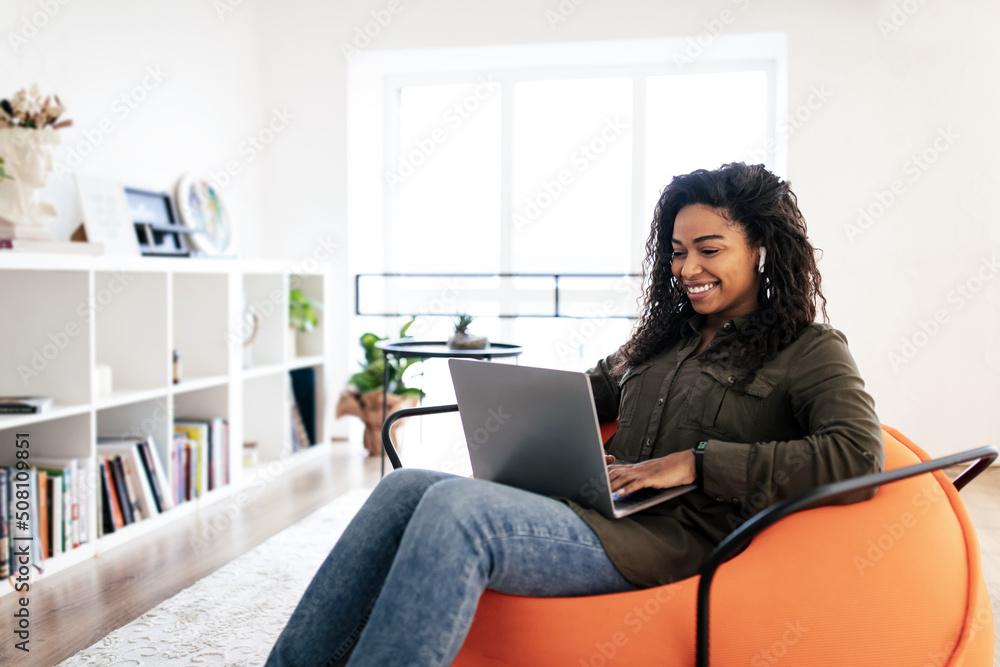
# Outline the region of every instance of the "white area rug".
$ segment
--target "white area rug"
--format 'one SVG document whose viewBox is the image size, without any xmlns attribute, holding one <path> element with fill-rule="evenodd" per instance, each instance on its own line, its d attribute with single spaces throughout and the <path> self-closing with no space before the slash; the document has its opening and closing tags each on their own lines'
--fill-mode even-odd
<svg viewBox="0 0 1000 667">
<path fill-rule="evenodd" d="M 308 584 L 351 519 L 369 495 L 369 489 L 353 489 L 335 500 L 157 606 L 142 616 L 64 662 L 59 666 L 190 665 L 261 666 Z"/>
</svg>

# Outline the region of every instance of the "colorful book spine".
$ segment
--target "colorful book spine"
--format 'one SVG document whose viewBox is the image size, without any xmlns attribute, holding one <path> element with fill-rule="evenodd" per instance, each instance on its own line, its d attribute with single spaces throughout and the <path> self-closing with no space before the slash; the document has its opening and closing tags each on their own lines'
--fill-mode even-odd
<svg viewBox="0 0 1000 667">
<path fill-rule="evenodd" d="M 8 469 L 4 468 L 0 468 L 0 578 L 6 578 L 10 576 L 10 551 L 9 512 L 9 505 L 7 500 L 9 496 L 8 479 Z"/>
</svg>

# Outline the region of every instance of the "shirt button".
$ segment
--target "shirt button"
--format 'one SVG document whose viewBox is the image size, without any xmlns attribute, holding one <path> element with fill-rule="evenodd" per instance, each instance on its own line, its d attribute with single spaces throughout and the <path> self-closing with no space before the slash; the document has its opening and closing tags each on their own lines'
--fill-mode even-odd
<svg viewBox="0 0 1000 667">
<path fill-rule="evenodd" d="M 726 322 L 723 326 L 723 330 L 727 331 L 731 330 L 733 326 L 731 322 Z"/>
<path fill-rule="evenodd" d="M 664 403 L 664 399 L 663 397 L 659 397 L 657 403 L 658 405 L 662 405 Z"/>
<path fill-rule="evenodd" d="M 735 381 L 735 376 L 732 376 L 732 375 L 728 377 L 727 380 L 730 384 L 733 384 Z"/>
<path fill-rule="evenodd" d="M 739 504 L 739 498 L 733 497 L 731 502 L 733 503 L 731 504 Z"/>
<path fill-rule="evenodd" d="M 649 438 L 648 437 L 645 441 L 645 444 L 648 448 L 651 444 L 651 439 Z"/>
</svg>

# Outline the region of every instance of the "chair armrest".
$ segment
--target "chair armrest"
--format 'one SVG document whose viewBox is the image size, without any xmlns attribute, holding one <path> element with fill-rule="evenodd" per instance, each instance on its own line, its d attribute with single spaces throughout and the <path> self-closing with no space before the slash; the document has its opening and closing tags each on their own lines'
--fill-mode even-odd
<svg viewBox="0 0 1000 667">
<path fill-rule="evenodd" d="M 770 506 L 752 517 L 720 542 L 710 554 L 701 571 L 697 600 L 696 667 L 709 667 L 709 601 L 711 584 L 718 567 L 758 534 L 778 521 L 799 511 L 811 508 L 837 498 L 969 461 L 976 461 L 955 479 L 953 484 L 959 491 L 999 456 L 997 446 L 986 446 L 910 466 L 815 487 Z"/>
<path fill-rule="evenodd" d="M 391 427 L 398 419 L 407 417 L 458 411 L 458 404 L 447 404 L 449 405 L 409 408 L 401 409 L 387 416 L 382 426 L 381 436 L 384 449 L 394 469 L 402 468 L 402 464 L 392 440 Z"/>
</svg>

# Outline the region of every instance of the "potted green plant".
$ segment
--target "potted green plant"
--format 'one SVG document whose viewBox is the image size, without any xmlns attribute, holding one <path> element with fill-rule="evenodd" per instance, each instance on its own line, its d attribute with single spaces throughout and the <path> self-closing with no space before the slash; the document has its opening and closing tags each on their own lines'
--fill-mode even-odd
<svg viewBox="0 0 1000 667">
<path fill-rule="evenodd" d="M 375 343 L 386 339 L 370 332 L 362 335 L 359 340 L 364 351 L 365 361 L 360 363 L 362 370 L 352 375 L 340 396 L 336 410 L 336 418 L 350 414 L 358 417 L 365 423 L 364 446 L 372 457 L 381 453 L 381 436 L 383 397 L 385 398 L 387 415 L 405 407 L 413 407 L 426 394 L 421 389 L 406 386 L 404 376 L 407 370 L 422 359 L 393 357 L 387 361 L 383 351 L 375 347 Z M 416 318 L 412 318 L 400 328 L 399 337 L 403 339 Z M 388 363 L 388 387 L 385 387 L 385 371 Z M 398 423 L 393 428 L 394 436 Z"/>
<path fill-rule="evenodd" d="M 319 322 L 318 311 L 322 311 L 322 305 L 318 300 L 304 294 L 302 290 L 297 288 L 290 291 L 289 296 L 289 323 L 290 329 L 289 334 L 288 355 L 291 359 L 297 356 L 297 332 L 309 332 L 315 329 Z"/>
<path fill-rule="evenodd" d="M 478 336 L 468 333 L 467 329 L 474 319 L 474 317 L 466 314 L 461 314 L 456 321 L 454 335 L 447 342 L 447 346 L 452 349 L 460 349 L 469 350 L 482 349 L 486 347 L 488 343 L 488 339 L 483 336 Z"/>
</svg>

